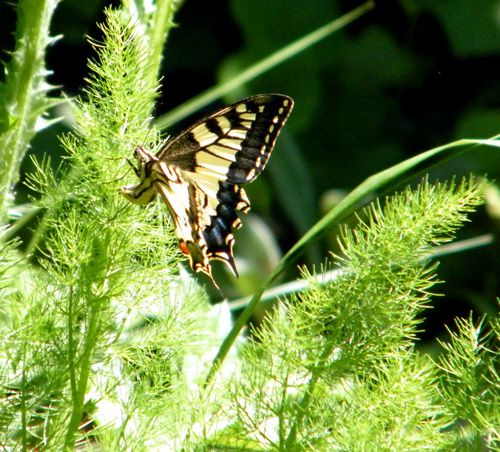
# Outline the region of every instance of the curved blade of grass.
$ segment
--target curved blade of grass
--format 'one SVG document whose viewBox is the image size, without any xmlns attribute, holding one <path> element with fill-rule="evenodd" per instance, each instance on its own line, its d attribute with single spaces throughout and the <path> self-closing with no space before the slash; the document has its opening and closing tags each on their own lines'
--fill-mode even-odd
<svg viewBox="0 0 500 452">
<path fill-rule="evenodd" d="M 304 291 L 310 287 L 312 283 L 322 285 L 330 282 L 336 279 L 342 273 L 342 267 L 336 269 L 311 275 L 306 278 L 298 279 L 275 286 L 265 290 L 260 300 L 261 303 L 267 303 L 275 301 L 279 298 Z M 475 237 L 439 246 L 435 248 L 427 258 L 436 258 L 448 255 L 467 251 L 490 245 L 494 243 L 494 238 L 493 234 L 484 234 Z M 234 311 L 245 308 L 250 302 L 253 296 L 248 296 L 229 301 L 229 310 Z"/>
<path fill-rule="evenodd" d="M 287 252 L 273 272 L 268 277 L 259 289 L 253 296 L 247 306 L 237 319 L 231 331 L 225 339 L 218 352 L 206 377 L 205 386 L 209 385 L 241 330 L 247 323 L 265 291 L 281 273 L 303 253 L 307 246 L 321 237 L 333 225 L 338 223 L 352 213 L 365 199 L 369 198 L 372 192 L 384 190 L 396 181 L 400 181 L 402 177 L 406 177 L 455 156 L 464 146 L 473 146 L 484 145 L 500 147 L 500 142 L 493 139 L 485 140 L 462 139 L 427 151 L 406 160 L 368 178 L 352 191 L 337 205 L 321 219 Z"/>
<path fill-rule="evenodd" d="M 155 126 L 162 130 L 172 124 L 177 122 L 195 112 L 238 87 L 257 77 L 308 48 L 317 43 L 331 34 L 343 28 L 373 8 L 374 8 L 374 1 L 370 0 L 341 17 L 332 21 L 325 25 L 302 37 L 254 64 L 244 70 L 236 77 L 224 83 L 218 85 L 194 97 L 165 114 L 161 116 L 154 121 Z"/>
</svg>

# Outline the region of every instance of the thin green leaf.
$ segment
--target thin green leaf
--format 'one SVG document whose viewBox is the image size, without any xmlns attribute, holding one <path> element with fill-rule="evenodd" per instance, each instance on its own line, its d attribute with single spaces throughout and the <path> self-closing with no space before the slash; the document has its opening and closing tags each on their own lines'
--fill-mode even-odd
<svg viewBox="0 0 500 452">
<path fill-rule="evenodd" d="M 370 0 L 341 17 L 330 22 L 307 35 L 286 46 L 242 71 L 235 77 L 222 84 L 216 86 L 192 98 L 188 101 L 156 119 L 154 124 L 160 129 L 164 129 L 186 117 L 219 98 L 250 81 L 312 46 L 333 33 L 342 29 L 350 23 L 357 19 L 374 7 L 374 2 Z"/>
</svg>

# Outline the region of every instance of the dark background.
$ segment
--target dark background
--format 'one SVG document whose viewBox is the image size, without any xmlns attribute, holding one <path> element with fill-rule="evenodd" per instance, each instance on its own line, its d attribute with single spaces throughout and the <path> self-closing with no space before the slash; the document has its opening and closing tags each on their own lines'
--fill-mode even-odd
<svg viewBox="0 0 500 452">
<path fill-rule="evenodd" d="M 280 92 L 293 96 L 296 106 L 264 175 L 248 189 L 254 212 L 262 219 L 277 252 L 284 252 L 322 215 L 338 194 L 355 187 L 367 177 L 422 151 L 461 138 L 488 138 L 500 132 L 500 4 L 492 0 L 428 0 L 411 2 L 381 1 L 375 10 L 349 26 L 210 107 L 209 111 L 248 95 L 267 92 Z M 187 0 L 176 16 L 177 27 L 172 30 L 166 48 L 163 69 L 162 94 L 157 107 L 158 116 L 220 81 L 229 79 L 250 64 L 348 11 L 355 6 L 355 2 L 324 0 L 223 1 L 207 2 Z M 434 309 L 426 312 L 424 340 L 443 334 L 443 325 L 457 315 L 467 316 L 472 309 L 477 315 L 496 311 L 495 298 L 498 294 L 499 248 L 496 244 L 442 257 L 438 277 L 446 282 L 437 289 L 447 296 L 434 299 Z M 64 35 L 47 53 L 47 67 L 53 71 L 51 81 L 69 95 L 78 95 L 86 74 L 86 60 L 93 53 L 85 35 L 100 37 L 96 22 L 104 21 L 103 8 L 114 2 L 82 0 L 65 0 L 58 6 L 53 23 L 53 35 Z M 493 180 L 499 180 L 500 160 L 498 149 L 476 148 L 430 170 L 431 179 L 448 179 L 453 175 L 486 174 Z M 482 207 L 459 233 L 460 239 L 498 232 L 499 220 Z M 254 261 L 254 270 L 245 271 L 240 282 L 228 277 L 227 293 L 235 296 L 250 292 L 264 275 Z M 15 14 L 12 7 L 2 2 L 0 12 L 2 49 L 12 49 Z M 302 265 L 323 263 L 330 250 L 335 250 L 335 230 L 303 258 Z M 33 143 L 32 153 L 60 153 L 53 135 L 64 126 L 60 125 L 46 132 Z M 255 243 L 243 233 L 237 239 L 237 252 L 250 260 Z M 421 175 L 394 189 L 419 182 Z M 273 256 L 264 256 L 265 263 L 272 265 Z M 180 125 L 173 125 L 169 133 L 179 130 Z M 291 272 L 287 279 L 297 276 Z"/>
</svg>

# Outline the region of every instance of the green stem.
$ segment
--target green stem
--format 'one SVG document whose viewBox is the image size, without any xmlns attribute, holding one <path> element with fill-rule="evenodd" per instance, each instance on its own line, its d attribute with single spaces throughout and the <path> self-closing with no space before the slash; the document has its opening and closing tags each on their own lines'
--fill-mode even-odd
<svg viewBox="0 0 500 452">
<path fill-rule="evenodd" d="M 74 316 L 73 312 L 74 308 L 74 297 L 72 288 L 70 288 L 68 303 L 67 325 L 68 329 L 68 365 L 72 398 L 73 402 L 73 408 L 71 418 L 67 430 L 65 443 L 67 448 L 71 449 L 74 445 L 74 435 L 80 419 L 75 412 L 75 401 L 77 397 L 76 366 L 75 360 L 76 354 L 76 349 L 73 332 L 74 320 Z"/>
<path fill-rule="evenodd" d="M 26 354 L 26 342 L 23 342 L 22 347 L 22 374 L 21 397 L 20 403 L 21 405 L 21 424 L 22 428 L 21 433 L 22 437 L 21 440 L 23 452 L 28 450 L 27 425 L 27 410 L 26 401 L 27 395 L 26 393 L 28 384 L 26 376 L 27 369 Z"/>
<path fill-rule="evenodd" d="M 18 180 L 20 166 L 29 142 L 35 131 L 35 122 L 50 104 L 44 97 L 45 70 L 44 63 L 45 47 L 50 43 L 49 30 L 50 22 L 58 0 L 20 0 L 18 7 L 18 23 L 16 31 L 16 37 L 19 44 L 14 54 L 8 70 L 8 77 L 5 84 L 6 99 L 1 102 L 6 109 L 2 114 L 4 120 L 0 127 L 0 132 L 4 132 L 0 139 L 0 221 L 3 225 L 7 220 L 7 212 L 12 196 L 12 188 Z"/>
<path fill-rule="evenodd" d="M 153 87 L 157 82 L 161 65 L 164 45 L 167 40 L 169 32 L 172 26 L 173 18 L 178 6 L 178 0 L 158 0 L 156 4 L 157 12 L 153 16 L 153 24 L 151 28 L 150 41 L 150 47 L 151 51 L 148 55 L 151 67 L 156 68 L 150 71 L 151 81 L 150 83 Z"/>
<path fill-rule="evenodd" d="M 302 423 L 308 411 L 308 408 L 317 382 L 322 374 L 320 370 L 322 368 L 322 364 L 326 362 L 332 351 L 332 346 L 325 348 L 318 361 L 318 364 L 312 372 L 305 392 L 298 406 L 297 414 L 294 418 L 294 421 L 287 438 L 285 442 L 285 446 L 284 450 L 294 450 L 297 436 L 298 428 Z"/>
<path fill-rule="evenodd" d="M 100 311 L 99 306 L 99 300 L 92 300 L 88 320 L 88 327 L 86 332 L 84 349 L 77 365 L 73 359 L 77 353 L 73 338 L 72 331 L 75 325 L 76 319 L 73 314 L 74 299 L 70 295 L 70 305 L 68 317 L 69 321 L 68 325 L 69 331 L 69 344 L 68 348 L 72 394 L 72 411 L 70 420 L 67 428 L 65 444 L 66 448 L 72 450 L 74 446 L 75 434 L 78 430 L 83 416 L 85 398 L 90 372 L 92 358 L 97 339 L 97 332 L 99 329 L 99 315 Z M 77 368 L 79 372 L 78 378 L 76 375 Z"/>
</svg>

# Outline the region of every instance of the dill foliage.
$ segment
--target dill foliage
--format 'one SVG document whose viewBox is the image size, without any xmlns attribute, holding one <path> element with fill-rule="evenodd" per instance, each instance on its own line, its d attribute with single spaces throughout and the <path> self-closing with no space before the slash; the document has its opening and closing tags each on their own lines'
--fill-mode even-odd
<svg viewBox="0 0 500 452">
<path fill-rule="evenodd" d="M 498 378 L 495 365 L 495 346 L 500 330 L 498 320 L 458 320 L 436 361 L 416 348 L 416 336 L 438 280 L 432 249 L 449 241 L 482 199 L 482 184 L 474 179 L 431 184 L 426 179 L 417 187 L 392 196 L 359 214 L 357 227 L 343 229 L 339 239 L 341 252 L 318 271 L 304 272 L 310 283 L 300 294 L 284 297 L 250 339 L 240 336 L 220 363 L 214 360 L 233 323 L 226 302 L 211 308 L 203 291 L 182 271 L 182 259 L 164 206 L 155 203 L 143 209 L 128 203 L 115 190 L 136 177 L 124 159 L 136 143 L 154 149 L 159 144 L 159 133 L 151 127 L 163 44 L 172 25 L 178 1 L 158 0 L 152 10 L 137 2 L 122 2 L 134 15 L 123 9 L 107 10 L 101 41 L 92 41 L 96 57 L 89 63 L 90 73 L 83 96 L 71 101 L 75 121 L 74 131 L 60 138 L 66 157 L 56 170 L 47 158 L 38 159 L 27 183 L 37 194 L 30 206 L 14 206 L 11 189 L 18 177 L 20 163 L 43 112 L 55 102 L 48 98 L 42 52 L 53 38 L 37 41 L 34 77 L 25 74 L 26 44 L 36 30 L 47 30 L 55 3 L 20 0 L 19 14 L 42 13 L 43 22 L 21 21 L 17 48 L 0 102 L 1 151 L 14 150 L 0 164 L 0 218 L 5 225 L 9 216 L 40 216 L 29 242 L 23 250 L 15 237 L 16 223 L 0 230 L 0 444 L 8 449 L 70 450 L 78 446 L 106 450 L 469 450 L 498 445 Z M 395 178 L 386 171 L 355 194 L 360 197 Z M 16 93 L 22 93 L 24 117 L 11 106 Z M 338 276 L 321 284 L 322 275 L 334 267 Z M 429 157 L 405 162 L 398 175 Z M 205 386 L 209 369 L 216 369 L 215 377 Z M 309 236 L 316 239 L 322 231 L 317 228 Z"/>
</svg>

